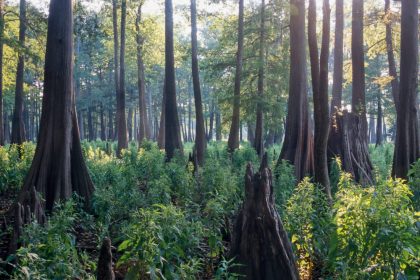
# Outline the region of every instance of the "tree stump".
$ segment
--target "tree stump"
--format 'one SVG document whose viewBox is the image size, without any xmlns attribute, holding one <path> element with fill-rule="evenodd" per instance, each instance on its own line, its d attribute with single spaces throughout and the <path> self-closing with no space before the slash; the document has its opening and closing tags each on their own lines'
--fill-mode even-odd
<svg viewBox="0 0 420 280">
<path fill-rule="evenodd" d="M 105 238 L 102 243 L 102 244 L 98 261 L 97 272 L 97 279 L 100 280 L 114 280 L 115 276 L 112 267 L 112 256 L 111 245 L 111 241 L 109 238 Z"/>
<path fill-rule="evenodd" d="M 328 156 L 330 159 L 337 156 L 341 158 L 343 170 L 349 173 L 354 177 L 356 181 L 363 185 L 369 185 L 373 184 L 373 166 L 370 159 L 366 135 L 365 136 L 362 121 L 357 114 L 351 113 L 346 110 L 340 112 L 336 112 L 333 117 L 328 146 Z"/>
<path fill-rule="evenodd" d="M 244 279 L 251 279 L 255 280 L 262 279 L 266 280 L 277 279 L 299 279 L 296 265 L 290 242 L 286 232 L 283 227 L 280 217 L 275 207 L 273 191 L 272 176 L 271 170 L 268 167 L 267 155 L 265 154 L 263 158 L 259 172 L 254 175 L 252 165 L 248 164 L 245 177 L 245 199 L 233 229 L 233 238 L 229 255 L 229 259 L 235 258 L 235 263 L 241 264 L 231 270 L 240 275 Z"/>
</svg>

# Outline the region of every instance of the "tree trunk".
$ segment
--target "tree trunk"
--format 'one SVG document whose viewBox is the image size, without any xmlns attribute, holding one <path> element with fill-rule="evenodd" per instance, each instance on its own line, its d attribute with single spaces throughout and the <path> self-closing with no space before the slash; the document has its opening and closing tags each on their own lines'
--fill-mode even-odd
<svg viewBox="0 0 420 280">
<path fill-rule="evenodd" d="M 188 142 L 191 142 L 192 140 L 192 95 L 191 97 L 192 92 L 191 85 L 190 81 L 188 81 L 188 138 Z"/>
<path fill-rule="evenodd" d="M 100 107 L 100 131 L 101 139 L 102 141 L 106 141 L 106 129 L 105 120 L 103 104 L 101 102 Z"/>
<path fill-rule="evenodd" d="M 147 112 L 146 101 L 145 78 L 143 56 L 143 40 L 141 34 L 140 23 L 141 25 L 142 7 L 144 2 L 143 1 L 139 4 L 136 19 L 136 32 L 137 54 L 137 59 L 138 81 L 139 103 L 139 113 L 140 117 L 139 124 L 139 144 L 141 144 L 143 140 L 147 140 L 150 139 L 150 129 Z"/>
<path fill-rule="evenodd" d="M 418 123 L 418 98 L 417 94 L 418 82 L 418 26 L 419 19 L 418 10 L 418 0 L 407 0 L 402 2 L 401 25 L 400 85 L 399 98 L 399 106 L 397 112 L 397 128 L 395 145 L 394 162 L 392 174 L 398 178 L 406 178 L 411 164 L 415 162 L 420 156 L 420 147 Z"/>
<path fill-rule="evenodd" d="M 318 52 L 316 28 L 316 4 L 315 0 L 310 0 L 308 14 L 308 35 L 310 55 L 311 64 L 312 82 L 314 106 L 314 117 L 315 125 L 314 136 L 315 146 L 314 151 L 315 181 L 323 186 L 325 192 L 330 201 L 332 200 L 328 171 L 327 148 L 329 129 L 328 87 L 328 63 L 329 51 L 330 29 L 330 13 L 329 0 L 324 0 L 323 5 L 322 45 L 320 58 L 318 58 Z"/>
<path fill-rule="evenodd" d="M 254 147 L 258 154 L 261 159 L 264 151 L 263 130 L 263 110 L 262 106 L 264 91 L 264 76 L 265 56 L 264 58 L 265 52 L 265 0 L 262 0 L 261 3 L 260 28 L 260 36 L 259 41 L 260 39 L 259 54 L 259 64 L 257 88 L 258 96 L 257 104 L 256 121 L 255 136 L 254 143 Z"/>
<path fill-rule="evenodd" d="M 133 109 L 131 107 L 128 109 L 127 122 L 128 140 L 128 141 L 132 141 L 133 139 Z"/>
<path fill-rule="evenodd" d="M 79 111 L 78 116 L 78 124 L 80 132 L 80 139 L 83 140 L 85 139 L 84 128 L 84 124 L 83 111 Z"/>
<path fill-rule="evenodd" d="M 26 0 L 20 0 L 19 15 L 20 20 L 19 29 L 19 42 L 18 59 L 16 75 L 15 102 L 12 125 L 11 144 L 21 144 L 25 141 L 25 137 L 26 137 L 23 113 L 24 109 L 24 68 L 25 56 L 24 52 L 25 44 L 25 35 L 27 26 L 26 17 Z"/>
<path fill-rule="evenodd" d="M 365 89 L 365 76 L 364 53 L 363 31 L 364 13 L 364 0 L 353 0 L 352 11 L 352 40 L 351 44 L 352 64 L 352 79 L 353 83 L 352 88 L 352 111 L 360 116 L 360 120 L 362 123 L 362 128 L 364 131 L 365 137 L 365 141 L 367 144 L 367 125 L 366 112 Z"/>
<path fill-rule="evenodd" d="M 222 139 L 222 135 L 221 118 L 221 114 L 219 108 L 217 108 L 216 113 L 216 141 L 221 141 Z"/>
<path fill-rule="evenodd" d="M 376 147 L 382 145 L 383 136 L 382 135 L 383 130 L 382 119 L 383 115 L 382 108 L 382 103 L 380 90 L 377 95 L 377 118 L 376 137 Z"/>
<path fill-rule="evenodd" d="M 180 131 L 180 127 L 177 107 L 176 94 L 176 86 L 174 62 L 174 52 L 173 29 L 173 9 L 172 0 L 165 0 L 165 80 L 164 93 L 166 97 L 165 102 L 165 148 L 167 161 L 171 160 L 175 154 L 176 149 L 177 150 L 182 153 L 182 145 Z"/>
<path fill-rule="evenodd" d="M 120 157 L 121 155 L 121 151 L 128 148 L 127 131 L 127 125 L 125 111 L 126 107 L 125 102 L 125 54 L 126 32 L 126 17 L 127 13 L 126 0 L 122 0 L 121 5 L 121 34 L 120 57 L 120 69 L 118 90 L 117 101 L 117 135 L 118 139 L 117 150 L 117 156 Z"/>
<path fill-rule="evenodd" d="M 156 131 L 154 128 L 155 127 L 154 120 L 155 119 L 154 114 L 155 113 L 152 104 L 152 94 L 151 96 L 152 87 L 150 86 L 147 92 L 148 94 L 147 102 L 148 106 L 148 113 L 149 111 L 148 118 L 148 123 L 150 135 L 149 134 L 149 139 L 156 140 Z M 153 127 L 153 131 L 152 130 Z"/>
<path fill-rule="evenodd" d="M 240 112 L 240 105 L 241 83 L 242 72 L 243 58 L 243 52 L 244 30 L 244 0 L 239 0 L 239 5 L 238 28 L 238 42 L 236 58 L 236 67 L 235 80 L 234 91 L 233 110 L 232 121 L 228 141 L 228 150 L 231 154 L 235 149 L 239 148 Z"/>
<path fill-rule="evenodd" d="M 247 125 L 247 139 L 250 144 L 251 145 L 255 147 L 254 142 L 255 144 L 255 135 L 254 133 L 255 129 L 252 125 L 251 122 L 248 122 Z"/>
<path fill-rule="evenodd" d="M 392 35 L 392 22 L 390 6 L 390 0 L 385 0 L 385 13 L 386 19 L 385 17 L 386 31 L 386 38 L 387 54 L 389 70 L 389 75 L 394 78 L 391 82 L 391 88 L 395 106 L 397 110 L 399 102 L 398 98 L 399 88 L 399 83 L 397 71 L 396 66 L 393 46 Z"/>
<path fill-rule="evenodd" d="M 373 114 L 371 114 L 369 118 L 369 143 L 374 143 L 376 140 L 376 131 L 375 122 L 375 118 Z"/>
<path fill-rule="evenodd" d="M 211 102 L 210 117 L 210 121 L 208 134 L 207 139 L 208 142 L 213 140 L 214 123 L 215 113 L 215 107 L 213 99 Z"/>
<path fill-rule="evenodd" d="M 80 142 L 74 101 L 73 80 L 73 5 L 71 0 L 51 0 L 48 21 L 47 45 L 46 49 L 43 103 L 39 137 L 33 161 L 20 195 L 20 201 L 23 205 L 27 205 L 28 195 L 33 187 L 40 193 L 45 200 L 45 209 L 51 211 L 55 203 L 61 200 L 70 198 L 73 192 L 84 198 L 87 205 L 93 192 L 93 185 L 83 158 Z"/>
<path fill-rule="evenodd" d="M 299 279 L 299 276 L 293 254 L 292 247 L 275 206 L 271 171 L 268 167 L 267 156 L 265 155 L 258 173 L 254 174 L 251 164 L 248 164 L 245 179 L 245 198 L 241 209 L 237 217 L 233 230 L 233 238 L 229 254 L 229 259 L 235 258 L 235 263 L 239 263 L 240 265 L 232 269 L 236 273 L 242 275 L 246 279 L 264 280 L 285 279 Z"/>
<path fill-rule="evenodd" d="M 203 109 L 199 75 L 198 56 L 197 29 L 197 21 L 196 0 L 191 0 L 191 34 L 192 56 L 192 72 L 194 93 L 194 97 L 196 118 L 196 125 L 195 146 L 197 157 L 198 163 L 201 167 L 204 163 L 204 155 L 207 143 L 206 138 L 204 123 Z"/>
<path fill-rule="evenodd" d="M 278 163 L 285 159 L 295 166 L 295 176 L 299 181 L 305 176 L 313 173 L 314 168 L 313 153 L 313 148 L 314 142 L 309 120 L 307 93 L 306 58 L 305 29 L 305 0 L 290 0 L 291 6 L 295 7 L 295 13 L 291 13 L 290 18 L 290 45 L 292 46 L 290 52 L 290 80 L 287 121 L 286 121 L 285 138 Z"/>
<path fill-rule="evenodd" d="M 343 169 L 354 177 L 356 181 L 364 185 L 369 185 L 373 184 L 373 167 L 370 159 L 368 147 L 366 141 L 365 130 L 364 130 L 360 115 L 356 113 L 350 113 L 346 111 L 338 112 L 333 116 L 331 133 L 334 137 L 330 137 L 329 154 L 330 159 L 336 156 L 341 158 Z M 330 141 L 334 138 L 334 142 Z"/>
<path fill-rule="evenodd" d="M 0 0 L 0 146 L 3 146 L 5 143 L 4 130 L 4 126 L 3 119 L 4 121 L 3 110 L 3 58 L 4 36 L 4 0 Z"/>
<path fill-rule="evenodd" d="M 114 75 L 115 91 L 117 99 L 118 101 L 119 87 L 119 43 L 118 32 L 118 28 L 117 1 L 119 0 L 112 0 L 112 12 L 113 30 L 114 52 Z M 118 116 L 116 116 L 116 125 L 117 127 L 118 120 Z"/>
<path fill-rule="evenodd" d="M 330 115 L 333 116 L 341 107 L 342 100 L 343 80 L 343 40 L 344 18 L 344 9 L 343 0 L 336 0 L 336 12 L 335 16 L 336 20 L 335 27 L 334 53 L 334 69 L 333 76 L 332 97 Z"/>
<path fill-rule="evenodd" d="M 160 122 L 158 136 L 158 145 L 160 149 L 165 149 L 165 138 L 166 140 L 165 133 L 165 119 L 166 105 L 165 82 L 164 85 L 161 110 Z"/>
<path fill-rule="evenodd" d="M 92 108 L 90 105 L 87 112 L 88 124 L 88 137 L 89 141 L 94 141 L 95 139 L 94 127 L 93 122 L 92 112 Z"/>
</svg>

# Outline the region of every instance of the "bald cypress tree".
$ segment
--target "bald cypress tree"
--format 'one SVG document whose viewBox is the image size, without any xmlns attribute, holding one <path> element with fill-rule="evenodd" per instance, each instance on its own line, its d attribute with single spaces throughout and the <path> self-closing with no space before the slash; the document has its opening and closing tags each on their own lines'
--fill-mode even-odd
<svg viewBox="0 0 420 280">
<path fill-rule="evenodd" d="M 290 73 L 288 109 L 285 132 L 285 137 L 278 164 L 283 160 L 287 160 L 295 166 L 295 172 L 296 178 L 301 179 L 306 175 L 313 173 L 314 166 L 313 163 L 313 145 L 314 145 L 312 132 L 310 125 L 308 109 L 307 88 L 305 31 L 305 0 L 290 0 L 291 9 L 290 20 Z"/>
<path fill-rule="evenodd" d="M 418 66 L 418 24 L 419 20 L 418 9 L 418 0 L 404 0 L 402 3 L 401 26 L 400 84 L 399 93 L 399 105 L 397 108 L 397 129 L 395 145 L 393 172 L 394 176 L 400 178 L 407 178 L 407 174 L 411 164 L 420 158 L 420 146 L 418 116 Z"/>
<path fill-rule="evenodd" d="M 191 34 L 192 56 L 192 72 L 194 95 L 196 118 L 196 126 L 195 147 L 197 155 L 198 164 L 203 166 L 204 162 L 204 154 L 206 147 L 207 142 L 204 123 L 203 108 L 201 93 L 199 73 L 198 58 L 197 26 L 197 19 L 196 0 L 191 0 Z"/>
<path fill-rule="evenodd" d="M 234 92 L 233 107 L 231 123 L 230 131 L 228 141 L 228 148 L 229 152 L 233 152 L 235 149 L 239 148 L 240 134 L 239 136 L 240 124 L 240 103 L 241 83 L 243 60 L 243 52 L 244 30 L 244 0 L 239 0 L 238 30 L 238 40 L 236 58 L 236 67 L 234 87 Z"/>
<path fill-rule="evenodd" d="M 256 123 L 255 132 L 254 147 L 256 150 L 258 155 L 261 157 L 263 156 L 264 147 L 263 132 L 263 123 L 264 125 L 263 114 L 262 101 L 264 93 L 264 81 L 265 47 L 265 0 L 261 0 L 260 25 L 260 29 L 259 63 L 258 75 L 257 90 L 258 98 L 257 102 Z"/>
<path fill-rule="evenodd" d="M 75 106 L 73 82 L 73 0 L 51 0 L 49 11 L 47 41 L 45 61 L 44 88 L 39 137 L 32 165 L 26 178 L 20 196 L 20 202 L 24 205 L 29 203 L 33 187 L 45 200 L 45 207 L 47 211 L 51 211 L 55 203 L 61 200 L 70 198 L 74 191 L 88 202 L 93 191 L 93 185 L 83 158 L 79 136 L 79 132 Z"/>
<path fill-rule="evenodd" d="M 126 34 L 126 27 L 127 5 L 126 0 L 122 0 L 121 7 L 121 31 L 120 51 L 119 78 L 117 98 L 117 138 L 118 142 L 117 147 L 117 156 L 121 156 L 121 151 L 129 146 L 128 145 L 127 124 L 125 111 L 126 107 L 125 100 L 125 91 L 126 93 L 125 84 L 125 56 Z"/>
<path fill-rule="evenodd" d="M 315 127 L 314 131 L 315 145 L 314 152 L 315 170 L 315 181 L 323 186 L 328 198 L 332 199 L 331 194 L 328 170 L 327 151 L 327 146 L 329 131 L 328 92 L 328 63 L 329 51 L 330 29 L 330 11 L 329 0 L 324 0 L 323 5 L 323 17 L 322 40 L 321 53 L 319 58 L 318 53 L 318 46 L 316 30 L 316 0 L 310 0 L 309 4 L 308 19 L 308 40 L 310 55 L 312 79 L 312 85 L 314 105 L 314 113 Z"/>
<path fill-rule="evenodd" d="M 164 92 L 165 96 L 164 100 L 165 104 L 164 107 L 165 113 L 164 117 L 165 133 L 164 131 L 165 139 L 165 148 L 167 160 L 171 160 L 175 154 L 176 149 L 182 153 L 182 145 L 180 131 L 180 127 L 177 107 L 176 94 L 176 82 L 175 78 L 174 55 L 173 26 L 173 7 L 172 0 L 165 0 L 165 79 Z"/>
<path fill-rule="evenodd" d="M 19 15 L 19 39 L 18 60 L 16 74 L 15 101 L 12 124 L 12 128 L 11 141 L 12 144 L 22 144 L 25 140 L 25 126 L 23 113 L 24 109 L 24 78 L 25 56 L 24 50 L 27 25 L 26 10 L 26 0 L 20 0 Z"/>
</svg>

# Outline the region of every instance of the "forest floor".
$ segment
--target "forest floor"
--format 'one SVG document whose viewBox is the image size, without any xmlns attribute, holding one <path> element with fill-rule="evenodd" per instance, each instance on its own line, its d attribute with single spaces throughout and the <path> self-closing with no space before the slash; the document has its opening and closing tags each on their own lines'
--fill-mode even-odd
<svg viewBox="0 0 420 280">
<path fill-rule="evenodd" d="M 9 192 L 4 194 L 0 195 L 0 250 L 0 260 L 6 260 L 9 250 L 10 241 L 12 236 L 12 232 L 14 221 L 14 214 L 12 210 L 12 207 L 17 197 L 16 193 Z"/>
<path fill-rule="evenodd" d="M 7 267 L 6 261 L 9 256 L 10 250 L 9 248 L 12 237 L 13 232 L 13 228 L 15 220 L 13 206 L 18 196 L 18 192 L 8 192 L 0 195 L 0 268 L 4 268 L 7 272 L 11 267 Z M 76 246 L 79 251 L 87 253 L 89 257 L 93 260 L 97 260 L 99 253 L 98 248 L 98 244 L 95 232 L 87 229 L 80 225 L 78 225 L 74 228 L 74 232 L 76 239 Z M 117 277 L 116 279 L 121 279 Z"/>
</svg>

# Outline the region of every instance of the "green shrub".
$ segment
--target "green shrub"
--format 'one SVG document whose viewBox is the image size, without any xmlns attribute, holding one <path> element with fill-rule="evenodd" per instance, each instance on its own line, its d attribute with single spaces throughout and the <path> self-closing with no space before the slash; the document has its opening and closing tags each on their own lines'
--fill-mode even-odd
<svg viewBox="0 0 420 280">
<path fill-rule="evenodd" d="M 284 221 L 285 227 L 289 234 L 295 252 L 300 273 L 303 279 L 308 276 L 308 272 L 312 270 L 314 266 L 322 260 L 326 260 L 328 253 L 328 246 L 331 229 L 331 213 L 329 209 L 328 203 L 324 193 L 318 186 L 310 182 L 309 178 L 305 178 L 294 190 L 292 195 L 287 202 Z"/>
<path fill-rule="evenodd" d="M 19 189 L 23 184 L 27 173 L 31 165 L 33 158 L 35 150 L 35 145 L 32 143 L 26 142 L 19 146 L 17 145 L 6 146 L 0 147 L 0 193 L 1 193 L 7 190 L 15 191 Z"/>
<path fill-rule="evenodd" d="M 94 279 L 93 275 L 86 271 L 95 271 L 95 265 L 85 253 L 79 254 L 76 248 L 73 226 L 81 221 L 80 213 L 82 209 L 77 209 L 73 200 L 69 200 L 65 204 L 59 205 L 55 208 L 54 215 L 50 218 L 45 226 L 34 223 L 30 224 L 24 228 L 22 239 L 23 246 L 17 250 L 15 257 L 17 262 L 13 274 L 13 279 Z"/>
<path fill-rule="evenodd" d="M 357 185 L 352 182 L 349 175 L 344 174 L 340 182 L 334 209 L 336 213 L 335 220 L 337 231 L 331 249 L 336 255 L 335 264 L 338 277 L 342 279 L 418 279 L 416 272 L 416 259 L 419 255 L 419 248 L 420 240 L 418 236 L 418 229 L 415 224 L 417 218 L 412 208 L 411 199 L 412 194 L 408 186 L 400 180 L 390 180 L 380 183 L 375 187 L 364 188 Z"/>
<path fill-rule="evenodd" d="M 420 211 L 420 159 L 415 163 L 413 164 L 408 174 L 409 178 L 409 185 L 413 193 L 413 198 L 412 196 L 413 204 L 414 206 L 416 211 Z"/>
<path fill-rule="evenodd" d="M 278 210 L 281 217 L 284 215 L 284 211 L 286 207 L 287 202 L 291 196 L 294 189 L 297 181 L 294 174 L 294 166 L 283 159 L 280 163 L 275 166 L 274 173 L 274 188 L 275 202 Z"/>
<path fill-rule="evenodd" d="M 394 145 L 389 143 L 384 144 L 377 147 L 370 145 L 369 149 L 372 162 L 377 181 L 386 181 L 390 177 L 393 159 Z"/>
<path fill-rule="evenodd" d="M 127 239 L 121 243 L 118 249 L 122 254 L 118 264 L 119 267 L 126 267 L 128 270 L 127 279 L 144 279 L 148 276 L 152 279 L 195 279 L 200 269 L 200 258 L 198 258 L 198 253 L 199 243 L 202 236 L 202 225 L 198 222 L 189 221 L 185 216 L 184 212 L 171 205 L 166 206 L 162 205 L 155 205 L 151 208 L 145 209 L 141 209 L 132 216 L 132 222 L 125 230 Z"/>
</svg>

